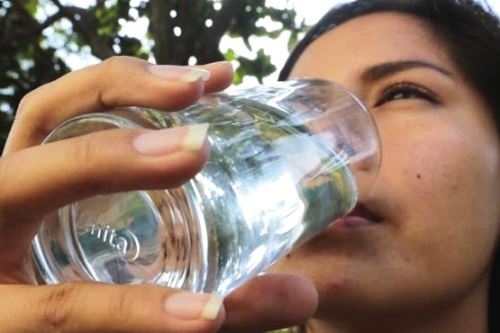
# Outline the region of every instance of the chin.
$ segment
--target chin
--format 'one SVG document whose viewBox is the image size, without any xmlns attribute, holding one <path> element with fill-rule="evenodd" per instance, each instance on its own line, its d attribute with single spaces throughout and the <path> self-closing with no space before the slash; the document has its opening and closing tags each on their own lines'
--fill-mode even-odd
<svg viewBox="0 0 500 333">
<path fill-rule="evenodd" d="M 382 281 L 381 272 L 381 267 L 374 263 L 378 262 L 368 251 L 360 251 L 359 247 L 364 248 L 361 245 L 357 247 L 336 247 L 336 251 L 325 251 L 317 252 L 313 242 L 290 255 L 273 266 L 270 272 L 277 273 L 298 274 L 306 277 L 313 282 L 320 296 L 318 311 L 318 315 L 323 315 L 337 311 L 346 311 L 350 313 L 360 311 L 380 296 L 381 289 L 373 287 L 377 285 L 382 286 L 388 285 Z M 324 250 L 324 246 L 317 242 L 314 244 Z M 370 246 L 364 245 L 365 250 Z M 374 291 L 379 294 L 375 296 Z"/>
</svg>

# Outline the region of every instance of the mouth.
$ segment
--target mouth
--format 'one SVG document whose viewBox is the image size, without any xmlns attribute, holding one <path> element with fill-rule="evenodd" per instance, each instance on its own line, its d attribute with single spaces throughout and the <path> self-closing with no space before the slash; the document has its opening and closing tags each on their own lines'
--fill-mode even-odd
<svg viewBox="0 0 500 333">
<path fill-rule="evenodd" d="M 355 228 L 360 228 L 372 226 L 376 225 L 381 224 L 383 219 L 366 205 L 362 203 L 358 203 L 352 211 L 348 214 L 340 218 L 333 223 L 328 229 Z"/>
</svg>

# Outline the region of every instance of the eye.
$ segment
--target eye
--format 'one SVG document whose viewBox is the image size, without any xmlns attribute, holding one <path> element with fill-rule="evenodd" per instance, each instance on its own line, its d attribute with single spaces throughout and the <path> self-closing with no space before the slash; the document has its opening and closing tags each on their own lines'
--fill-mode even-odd
<svg viewBox="0 0 500 333">
<path fill-rule="evenodd" d="M 376 101 L 375 107 L 378 107 L 390 102 L 402 100 L 419 99 L 427 101 L 433 104 L 437 104 L 438 100 L 433 93 L 429 90 L 421 86 L 411 83 L 405 82 L 401 82 L 390 86 L 383 91 L 380 98 Z"/>
</svg>

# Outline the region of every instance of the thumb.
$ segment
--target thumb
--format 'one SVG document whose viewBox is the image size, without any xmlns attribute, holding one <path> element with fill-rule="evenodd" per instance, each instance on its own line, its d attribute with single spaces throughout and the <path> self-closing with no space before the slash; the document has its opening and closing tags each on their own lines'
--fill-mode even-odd
<svg viewBox="0 0 500 333">
<path fill-rule="evenodd" d="M 53 286 L 0 285 L 0 332 L 77 332 L 189 332 L 201 333 L 215 332 L 220 328 L 225 316 L 221 297 L 208 294 L 195 294 L 157 286 L 147 285 L 124 286 L 82 283 L 73 283 Z"/>
</svg>

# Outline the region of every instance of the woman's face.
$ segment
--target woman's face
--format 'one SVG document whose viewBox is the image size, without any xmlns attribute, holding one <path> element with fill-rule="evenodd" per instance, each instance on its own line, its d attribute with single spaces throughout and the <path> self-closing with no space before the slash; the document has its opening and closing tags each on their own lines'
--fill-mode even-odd
<svg viewBox="0 0 500 333">
<path fill-rule="evenodd" d="M 373 115 L 379 129 L 382 145 L 382 163 L 379 178 L 371 197 L 362 203 L 381 221 L 354 226 L 337 226 L 320 235 L 276 265 L 274 270 L 285 272 L 299 272 L 314 280 L 320 294 L 319 316 L 348 315 L 354 311 L 376 314 L 396 312 L 400 310 L 431 311 L 467 301 L 486 294 L 489 265 L 499 233 L 500 215 L 500 175 L 499 144 L 492 118 L 481 98 L 464 79 L 450 58 L 444 45 L 423 21 L 408 15 L 393 13 L 377 13 L 354 19 L 343 24 L 320 37 L 305 50 L 292 71 L 291 78 L 321 78 L 335 81 L 348 88 L 360 97 Z"/>
</svg>

